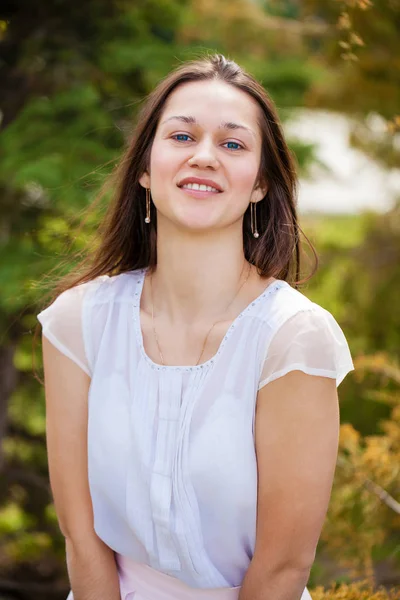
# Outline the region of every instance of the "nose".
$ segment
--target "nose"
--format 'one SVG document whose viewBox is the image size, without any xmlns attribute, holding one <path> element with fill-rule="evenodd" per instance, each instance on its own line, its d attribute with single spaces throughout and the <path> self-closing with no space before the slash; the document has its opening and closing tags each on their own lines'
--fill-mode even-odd
<svg viewBox="0 0 400 600">
<path fill-rule="evenodd" d="M 188 161 L 189 166 L 196 167 L 204 169 L 209 168 L 214 169 L 218 168 L 219 164 L 218 158 L 217 158 L 214 146 L 212 142 L 205 140 L 197 145 L 193 155 Z"/>
</svg>

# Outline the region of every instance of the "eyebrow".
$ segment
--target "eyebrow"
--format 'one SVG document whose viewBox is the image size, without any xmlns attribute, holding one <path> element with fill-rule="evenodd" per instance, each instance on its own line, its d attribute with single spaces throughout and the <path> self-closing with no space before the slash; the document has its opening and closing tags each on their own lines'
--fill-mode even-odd
<svg viewBox="0 0 400 600">
<path fill-rule="evenodd" d="M 253 131 L 249 128 L 243 125 L 237 123 L 231 122 L 222 122 L 219 126 L 220 129 L 239 130 L 244 130 L 250 133 L 254 138 L 255 136 Z M 161 123 L 161 125 L 171 120 L 178 120 L 185 123 L 189 124 L 200 125 L 194 117 L 190 116 L 178 115 L 176 116 L 172 116 L 167 119 Z"/>
</svg>

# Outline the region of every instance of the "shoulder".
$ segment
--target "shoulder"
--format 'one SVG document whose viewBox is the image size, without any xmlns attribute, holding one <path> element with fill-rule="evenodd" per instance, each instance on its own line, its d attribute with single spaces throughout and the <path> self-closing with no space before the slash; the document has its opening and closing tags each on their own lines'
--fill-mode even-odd
<svg viewBox="0 0 400 600">
<path fill-rule="evenodd" d="M 139 280 L 143 273 L 143 269 L 139 269 L 111 276 L 101 276 L 90 282 L 87 291 L 87 302 L 90 304 L 105 304 L 111 302 L 118 302 L 131 301 Z"/>
<path fill-rule="evenodd" d="M 317 351 L 324 347 L 335 348 L 339 351 L 343 350 L 347 351 L 348 345 L 343 331 L 337 320 L 329 310 L 307 297 L 304 293 L 294 288 L 287 281 L 279 280 L 274 284 L 275 288 L 270 295 L 269 302 L 258 307 L 257 318 L 262 320 L 266 331 L 265 347 L 269 347 L 277 351 L 283 348 L 292 348 L 296 345 L 306 346 Z"/>
<path fill-rule="evenodd" d="M 336 378 L 339 385 L 346 373 L 354 369 L 348 344 L 343 331 L 332 313 L 320 305 L 312 301 L 301 292 L 293 288 L 288 283 L 284 282 L 272 299 L 271 306 L 265 312 L 265 318 L 268 324 L 268 334 L 264 349 L 263 361 L 265 366 L 261 385 L 294 369 L 301 370 L 310 374 L 320 374 Z"/>
<path fill-rule="evenodd" d="M 341 328 L 332 313 L 324 307 L 308 298 L 304 293 L 294 288 L 287 282 L 281 281 L 277 293 L 273 296 L 271 305 L 267 311 L 265 311 L 264 319 L 268 320 L 272 331 L 277 332 L 282 329 L 289 331 L 293 334 L 297 332 L 306 331 L 310 334 L 312 331 L 333 335 L 342 335 Z"/>
<path fill-rule="evenodd" d="M 54 301 L 37 315 L 37 319 L 41 323 L 43 335 L 48 338 L 55 347 L 77 364 L 90 376 L 94 368 L 96 353 L 107 322 L 113 312 L 109 307 L 127 299 L 132 299 L 139 272 L 133 271 L 113 276 L 100 276 L 91 280 L 69 288 L 57 296 Z"/>
<path fill-rule="evenodd" d="M 85 298 L 85 304 L 103 304 L 115 301 L 131 300 L 138 281 L 142 273 L 142 270 L 135 270 L 111 276 L 106 275 L 102 275 L 67 290 L 60 295 L 57 300 L 62 298 L 64 302 L 72 301 L 75 297 Z"/>
<path fill-rule="evenodd" d="M 292 287 L 288 282 L 278 279 L 268 287 L 264 295 L 267 302 L 260 302 L 256 308 L 255 313 L 258 319 L 266 323 L 272 331 L 277 329 L 286 321 L 295 315 L 300 314 L 306 311 L 311 312 L 317 312 L 319 307 L 300 291 Z"/>
<path fill-rule="evenodd" d="M 122 301 L 131 299 L 139 277 L 142 273 L 142 270 L 137 270 L 112 276 L 103 275 L 69 288 L 61 293 L 43 310 L 36 316 L 43 325 L 50 320 L 61 318 L 71 321 L 81 318 L 83 312 L 94 305 L 105 304 L 116 301 Z"/>
</svg>

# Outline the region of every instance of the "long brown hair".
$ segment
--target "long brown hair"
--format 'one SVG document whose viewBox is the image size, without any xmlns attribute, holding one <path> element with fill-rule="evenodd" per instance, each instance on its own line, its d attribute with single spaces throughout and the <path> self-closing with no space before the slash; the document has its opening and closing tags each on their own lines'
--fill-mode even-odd
<svg viewBox="0 0 400 600">
<path fill-rule="evenodd" d="M 255 99 L 261 109 L 260 127 L 262 136 L 262 149 L 258 180 L 268 182 L 268 191 L 264 198 L 256 204 L 259 238 L 252 236 L 250 217 L 250 207 L 245 211 L 243 225 L 243 246 L 246 259 L 257 267 L 259 274 L 264 277 L 275 277 L 286 280 L 297 287 L 300 282 L 300 229 L 296 209 L 297 178 L 294 158 L 285 140 L 279 118 L 273 102 L 261 85 L 232 60 L 228 60 L 220 53 L 185 62 L 162 80 L 147 98 L 137 118 L 135 128 L 130 143 L 111 177 L 114 193 L 98 231 L 98 242 L 94 251 L 89 249 L 77 269 L 59 281 L 54 291 L 54 297 L 64 290 L 102 275 L 114 275 L 140 268 L 149 267 L 152 271 L 157 263 L 157 217 L 155 207 L 151 205 L 151 224 L 145 224 L 145 191 L 139 182 L 141 175 L 148 170 L 152 145 L 158 123 L 168 97 L 179 86 L 187 82 L 217 80 L 227 83 L 245 92 Z M 307 238 L 316 260 L 315 269 L 308 279 L 315 273 L 318 261 L 314 248 Z"/>
</svg>

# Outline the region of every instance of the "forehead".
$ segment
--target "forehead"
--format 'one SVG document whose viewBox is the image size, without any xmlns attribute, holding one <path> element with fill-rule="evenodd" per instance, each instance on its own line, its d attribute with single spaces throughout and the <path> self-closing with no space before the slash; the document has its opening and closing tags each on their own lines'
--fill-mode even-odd
<svg viewBox="0 0 400 600">
<path fill-rule="evenodd" d="M 192 115 L 201 126 L 218 127 L 222 121 L 230 121 L 239 122 L 249 127 L 257 134 L 260 115 L 260 109 L 257 102 L 245 92 L 233 86 L 221 81 L 197 81 L 182 84 L 172 92 L 168 98 L 163 110 L 160 121 L 164 121 L 173 115 Z"/>
</svg>

